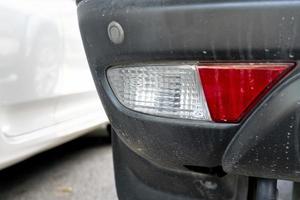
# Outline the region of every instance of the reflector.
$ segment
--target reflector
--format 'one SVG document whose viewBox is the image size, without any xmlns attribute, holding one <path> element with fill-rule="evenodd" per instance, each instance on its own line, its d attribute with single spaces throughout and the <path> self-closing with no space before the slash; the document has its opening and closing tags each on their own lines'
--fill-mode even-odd
<svg viewBox="0 0 300 200">
<path fill-rule="evenodd" d="M 260 99 L 289 69 L 290 64 L 259 64 L 247 63 L 245 64 L 215 64 L 198 66 L 198 70 L 212 119 L 217 122 L 238 122 Z"/>
</svg>

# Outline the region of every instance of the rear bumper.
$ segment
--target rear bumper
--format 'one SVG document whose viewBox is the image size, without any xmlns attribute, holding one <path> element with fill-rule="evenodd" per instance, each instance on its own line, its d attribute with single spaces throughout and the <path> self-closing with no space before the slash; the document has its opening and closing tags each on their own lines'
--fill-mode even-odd
<svg viewBox="0 0 300 200">
<path fill-rule="evenodd" d="M 152 161 L 152 159 L 147 159 L 131 150 L 125 145 L 115 133 L 113 133 L 113 142 L 114 158 L 116 182 L 118 194 L 121 200 L 163 200 L 167 199 L 178 200 L 213 199 L 234 200 L 246 199 L 247 194 L 247 178 L 233 175 L 227 175 L 223 177 L 219 177 L 205 174 L 187 172 L 186 170 L 179 170 L 168 167 L 163 167 L 159 164 Z"/>
<path fill-rule="evenodd" d="M 277 129 L 286 138 L 288 124 L 283 123 L 285 118 L 294 115 L 294 126 L 299 123 L 295 117 L 300 109 L 297 103 L 300 84 L 296 83 L 296 87 L 290 90 L 284 90 L 300 73 L 298 67 L 278 84 L 243 121 L 237 124 L 229 124 L 211 123 L 192 120 L 171 119 L 147 115 L 129 110 L 118 102 L 111 90 L 106 77 L 106 70 L 111 66 L 130 63 L 155 62 L 186 60 L 196 60 L 210 62 L 297 62 L 300 57 L 300 29 L 300 1 L 243 1 L 219 2 L 190 0 L 186 1 L 134 0 L 118 1 L 88 0 L 78 4 L 78 14 L 82 37 L 92 73 L 100 96 L 115 132 L 114 151 L 118 192 L 121 199 L 180 199 L 233 199 L 237 198 L 233 190 L 237 180 L 234 175 L 228 175 L 223 178 L 213 177 L 188 170 L 186 166 L 216 167 L 226 163 L 226 172 L 242 175 L 299 180 L 300 176 L 295 176 L 295 171 L 299 165 L 295 164 L 292 170 L 281 171 L 276 173 L 265 173 L 274 169 L 273 160 L 262 159 L 269 167 L 265 164 L 266 168 L 263 173 L 259 173 L 262 163 L 258 162 L 255 168 L 248 164 L 244 163 L 240 157 L 230 154 L 231 145 L 235 143 L 238 135 L 244 135 L 247 124 L 252 127 L 251 137 L 258 130 L 265 130 L 264 134 L 271 136 L 266 141 L 263 134 L 261 142 L 255 143 L 254 152 L 258 152 L 254 157 L 245 153 L 245 160 L 255 162 L 257 154 L 260 158 L 270 158 L 275 146 L 270 146 L 270 151 L 264 151 L 257 147 L 264 146 L 264 142 L 277 143 L 284 138 L 277 137 L 276 141 L 272 140 L 273 128 L 276 123 L 281 125 Z M 114 20 L 123 26 L 125 38 L 122 44 L 115 45 L 109 39 L 107 32 L 107 25 Z M 215 179 L 226 191 L 218 190 L 218 194 L 209 193 L 212 197 L 202 195 L 209 190 L 202 191 L 198 189 L 195 180 L 206 180 L 207 177 Z M 284 108 L 277 115 L 276 119 L 270 115 L 263 115 L 265 120 L 258 124 L 262 127 L 269 125 L 264 129 L 257 129 L 257 124 L 250 123 L 256 115 L 267 113 L 262 108 L 275 99 L 279 100 L 267 109 L 275 109 L 279 106 Z M 288 103 L 280 101 L 282 91 L 294 92 L 293 100 Z M 291 155 L 297 151 L 298 142 L 290 148 Z M 244 150 L 240 147 L 235 147 L 241 152 L 249 152 L 252 148 Z M 285 153 L 286 146 L 280 146 L 280 152 Z M 237 170 L 234 166 L 239 163 L 242 170 Z M 288 163 L 298 163 L 297 159 L 289 160 Z M 226 161 L 222 160 L 227 148 Z M 299 133 L 300 129 L 296 128 L 293 133 Z M 226 162 L 234 157 L 234 162 Z M 134 195 L 129 198 L 129 194 Z"/>
</svg>

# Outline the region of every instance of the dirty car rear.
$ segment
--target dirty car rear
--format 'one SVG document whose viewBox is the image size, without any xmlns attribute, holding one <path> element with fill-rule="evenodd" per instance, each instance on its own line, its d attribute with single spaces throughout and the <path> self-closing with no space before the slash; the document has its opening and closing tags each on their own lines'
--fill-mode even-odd
<svg viewBox="0 0 300 200">
<path fill-rule="evenodd" d="M 251 177 L 300 181 L 299 133 L 300 117 L 300 72 L 298 64 L 300 45 L 300 1 L 207 1 L 185 0 L 114 0 L 110 1 L 98 0 L 89 0 L 78 3 L 78 14 L 82 37 L 89 63 L 99 94 L 112 125 L 114 158 L 117 190 L 120 199 L 147 200 L 180 199 L 220 199 L 224 200 L 245 199 L 254 199 L 252 194 L 256 179 Z M 124 66 L 139 63 L 191 62 L 196 61 L 201 63 L 286 63 L 294 67 L 270 89 L 240 121 L 231 123 L 173 118 L 141 113 L 128 108 L 119 101 L 111 88 L 107 75 L 109 69 L 116 66 Z M 115 32 L 110 32 L 109 26 L 113 23 L 117 23 Z"/>
</svg>

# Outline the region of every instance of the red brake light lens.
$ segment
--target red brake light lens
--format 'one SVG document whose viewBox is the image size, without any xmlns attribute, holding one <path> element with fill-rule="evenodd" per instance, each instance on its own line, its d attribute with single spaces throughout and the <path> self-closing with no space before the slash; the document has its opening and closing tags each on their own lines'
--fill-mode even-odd
<svg viewBox="0 0 300 200">
<path fill-rule="evenodd" d="M 291 64 L 257 64 L 248 63 L 244 64 L 221 64 L 201 65 L 197 66 L 198 71 L 208 106 L 212 119 L 217 122 L 239 122 L 245 114 L 249 111 L 274 84 L 288 72 L 292 69 L 293 65 Z"/>
</svg>

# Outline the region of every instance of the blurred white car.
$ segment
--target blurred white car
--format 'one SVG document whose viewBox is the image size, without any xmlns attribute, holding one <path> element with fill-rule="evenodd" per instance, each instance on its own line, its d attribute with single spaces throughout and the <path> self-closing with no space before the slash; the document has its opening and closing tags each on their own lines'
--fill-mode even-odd
<svg viewBox="0 0 300 200">
<path fill-rule="evenodd" d="M 107 124 L 107 118 L 97 95 L 85 56 L 77 22 L 76 5 L 73 0 L 10 0 L 8 1 L 0 1 L 0 120 L 0 169 L 16 163 L 42 151 L 66 142 L 100 126 Z"/>
</svg>

